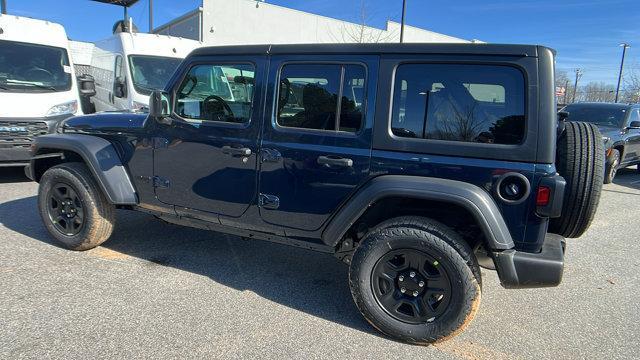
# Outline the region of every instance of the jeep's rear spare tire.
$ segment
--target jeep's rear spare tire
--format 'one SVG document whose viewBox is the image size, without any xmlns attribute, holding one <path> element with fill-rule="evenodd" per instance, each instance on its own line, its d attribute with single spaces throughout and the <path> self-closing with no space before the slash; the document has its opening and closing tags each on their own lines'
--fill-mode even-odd
<svg viewBox="0 0 640 360">
<path fill-rule="evenodd" d="M 593 124 L 581 122 L 565 122 L 565 130 L 560 136 L 557 144 L 556 167 L 558 172 L 566 181 L 564 199 L 561 216 L 550 220 L 549 231 L 570 238 L 576 238 L 581 236 L 588 228 L 595 214 L 601 193 L 604 175 L 604 161 L 605 157 L 602 136 L 597 127 Z"/>
</svg>

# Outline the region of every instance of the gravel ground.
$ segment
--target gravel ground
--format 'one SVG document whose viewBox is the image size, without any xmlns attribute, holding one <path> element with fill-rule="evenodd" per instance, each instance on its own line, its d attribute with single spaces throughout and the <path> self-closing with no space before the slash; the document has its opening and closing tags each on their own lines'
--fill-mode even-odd
<svg viewBox="0 0 640 360">
<path fill-rule="evenodd" d="M 36 211 L 37 184 L 28 182 L 17 169 L 0 169 L 0 358 L 220 358 L 339 358 L 530 359 L 637 358 L 640 351 L 640 314 L 636 292 L 640 285 L 640 211 L 640 175 L 630 169 L 621 171 L 614 184 L 606 185 L 595 222 L 584 237 L 568 241 L 564 281 L 557 289 L 507 290 L 500 287 L 495 272 L 483 271 L 484 286 L 483 301 L 478 316 L 463 334 L 447 342 L 429 347 L 412 346 L 392 341 L 380 335 L 364 321 L 353 304 L 347 284 L 347 267 L 332 257 L 290 247 L 166 224 L 146 214 L 119 211 L 115 235 L 102 246 L 87 252 L 70 252 L 55 245 L 46 233 Z"/>
</svg>

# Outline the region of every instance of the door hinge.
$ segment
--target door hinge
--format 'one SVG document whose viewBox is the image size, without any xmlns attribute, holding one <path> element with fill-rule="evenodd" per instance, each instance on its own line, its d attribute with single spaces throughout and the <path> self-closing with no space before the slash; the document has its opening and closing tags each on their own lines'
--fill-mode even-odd
<svg viewBox="0 0 640 360">
<path fill-rule="evenodd" d="M 264 208 L 267 209 L 278 209 L 280 204 L 280 200 L 278 196 L 265 194 L 260 194 L 259 197 L 259 206 Z"/>
<path fill-rule="evenodd" d="M 170 185 L 170 181 L 167 179 L 162 177 L 156 176 L 154 176 L 153 179 L 153 186 L 157 188 L 168 188 Z"/>
<path fill-rule="evenodd" d="M 166 138 L 158 137 L 153 137 L 152 140 L 154 149 L 161 149 L 168 148 L 168 141 Z"/>
</svg>

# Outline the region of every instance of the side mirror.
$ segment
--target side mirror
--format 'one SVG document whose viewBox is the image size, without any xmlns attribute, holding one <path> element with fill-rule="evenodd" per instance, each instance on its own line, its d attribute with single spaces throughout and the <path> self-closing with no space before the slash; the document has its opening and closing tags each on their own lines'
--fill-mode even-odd
<svg viewBox="0 0 640 360">
<path fill-rule="evenodd" d="M 114 96 L 120 98 L 125 98 L 127 95 L 126 87 L 126 83 L 124 79 L 120 77 L 119 77 L 115 79 L 114 88 Z"/>
<path fill-rule="evenodd" d="M 629 124 L 628 129 L 640 129 L 640 121 L 633 121 Z"/>
<path fill-rule="evenodd" d="M 96 95 L 95 81 L 93 76 L 85 74 L 77 77 L 78 82 L 79 92 L 82 97 L 86 97 L 88 98 Z"/>
<path fill-rule="evenodd" d="M 169 98 L 168 94 L 162 91 L 158 90 L 154 90 L 151 95 L 149 101 L 149 116 L 153 118 L 162 123 L 169 124 L 171 123 L 170 118 L 171 110 Z"/>
<path fill-rule="evenodd" d="M 569 116 L 570 115 L 569 112 L 563 111 L 559 111 L 558 114 L 558 120 L 561 121 L 565 121 Z"/>
</svg>

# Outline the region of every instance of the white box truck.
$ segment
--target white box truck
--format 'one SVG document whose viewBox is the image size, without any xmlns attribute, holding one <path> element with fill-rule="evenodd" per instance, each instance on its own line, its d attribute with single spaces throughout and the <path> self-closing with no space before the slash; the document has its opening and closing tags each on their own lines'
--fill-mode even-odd
<svg viewBox="0 0 640 360">
<path fill-rule="evenodd" d="M 27 165 L 30 157 L 29 148 L 34 137 L 53 132 L 61 121 L 73 115 L 82 113 L 79 106 L 80 96 L 72 61 L 69 55 L 69 45 L 65 29 L 59 24 L 47 21 L 9 15 L 0 15 L 0 167 Z M 92 83 L 83 83 L 85 95 L 93 95 Z"/>
</svg>

